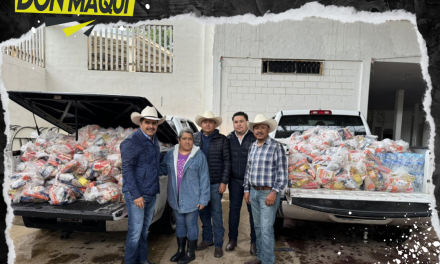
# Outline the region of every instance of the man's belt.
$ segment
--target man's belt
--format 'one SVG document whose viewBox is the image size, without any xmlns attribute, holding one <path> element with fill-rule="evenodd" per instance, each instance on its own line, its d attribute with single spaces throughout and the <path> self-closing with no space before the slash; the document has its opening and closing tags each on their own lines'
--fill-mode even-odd
<svg viewBox="0 0 440 264">
<path fill-rule="evenodd" d="M 272 187 L 266 186 L 251 186 L 256 190 L 272 190 Z"/>
</svg>

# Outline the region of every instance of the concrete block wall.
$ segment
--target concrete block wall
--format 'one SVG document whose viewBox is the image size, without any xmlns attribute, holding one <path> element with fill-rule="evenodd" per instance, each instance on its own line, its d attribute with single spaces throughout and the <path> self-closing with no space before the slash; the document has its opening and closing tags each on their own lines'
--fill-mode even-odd
<svg viewBox="0 0 440 264">
<path fill-rule="evenodd" d="M 262 60 L 258 59 L 224 58 L 222 65 L 222 80 L 227 80 L 221 84 L 222 89 L 221 112 L 222 117 L 227 120 L 222 126 L 222 132 L 232 131 L 232 115 L 239 110 L 247 112 L 251 121 L 257 113 L 262 113 L 267 117 L 273 117 L 277 111 L 291 109 L 336 109 L 357 110 L 360 85 L 361 62 L 351 61 L 324 61 L 323 75 L 291 74 L 261 74 Z"/>
</svg>

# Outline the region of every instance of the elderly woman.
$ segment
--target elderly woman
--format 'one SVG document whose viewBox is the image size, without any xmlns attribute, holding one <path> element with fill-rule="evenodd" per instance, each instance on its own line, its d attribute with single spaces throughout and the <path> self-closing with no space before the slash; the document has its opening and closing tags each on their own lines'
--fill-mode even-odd
<svg viewBox="0 0 440 264">
<path fill-rule="evenodd" d="M 164 158 L 161 164 L 161 175 L 168 174 L 168 203 L 173 209 L 176 222 L 176 232 L 178 248 L 177 252 L 170 260 L 171 262 L 188 263 L 194 260 L 199 230 L 197 221 L 199 213 L 208 203 L 210 199 L 210 184 L 208 167 L 206 158 L 202 151 L 198 147 L 193 145 L 193 134 L 190 129 L 186 128 L 179 132 L 178 139 L 179 143 L 175 146 L 174 151 L 169 151 Z M 185 247 L 188 239 L 188 249 L 185 255 Z"/>
</svg>

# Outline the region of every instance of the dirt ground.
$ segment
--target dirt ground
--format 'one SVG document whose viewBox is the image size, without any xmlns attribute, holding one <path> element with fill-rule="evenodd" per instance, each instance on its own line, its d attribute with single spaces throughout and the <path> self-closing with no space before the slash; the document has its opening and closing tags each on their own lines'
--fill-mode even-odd
<svg viewBox="0 0 440 264">
<path fill-rule="evenodd" d="M 12 238 L 14 242 L 16 257 L 15 264 L 34 263 L 45 263 L 49 264 L 64 263 L 123 263 L 125 238 L 127 232 L 113 232 L 108 234 L 86 233 L 76 233 L 72 239 L 60 240 L 61 231 L 52 231 L 27 228 L 22 226 L 13 225 L 10 232 Z M 224 256 L 221 258 L 214 258 L 214 246 L 202 251 L 196 251 L 196 260 L 191 263 L 227 264 L 236 263 L 243 263 L 254 258 L 249 252 L 250 244 L 250 228 L 246 206 L 243 205 L 242 210 L 239 230 L 238 245 L 233 253 L 224 251 Z M 158 234 L 153 231 L 149 234 L 149 259 L 155 263 L 170 263 L 169 259 L 174 255 L 177 249 L 175 234 L 170 235 Z M 286 263 L 293 264 L 300 263 L 299 258 L 295 257 L 293 251 L 287 251 L 290 247 L 284 239 L 276 239 L 276 248 L 283 251 L 276 251 L 276 263 Z M 228 193 L 225 193 L 222 203 L 223 207 L 223 215 L 225 231 L 224 248 L 228 241 L 228 228 L 229 200 Z M 199 242 L 201 239 L 201 233 L 200 231 Z"/>
<path fill-rule="evenodd" d="M 276 237 L 275 252 L 277 264 L 326 264 L 357 263 L 362 264 L 373 263 L 382 264 L 389 263 L 393 264 L 414 263 L 439 263 L 440 243 L 435 231 L 429 223 L 420 223 L 412 228 L 412 233 L 398 241 L 387 237 L 385 239 L 377 234 L 373 226 L 365 226 L 343 224 L 301 221 L 286 219 L 283 227 Z M 15 245 L 16 259 L 16 264 L 35 263 L 55 264 L 60 263 L 100 263 L 123 264 L 126 232 L 112 232 L 107 234 L 97 233 L 76 233 L 72 239 L 60 240 L 61 232 L 55 231 L 32 229 L 21 226 L 13 225 L 10 233 Z M 234 252 L 224 252 L 224 256 L 220 258 L 214 258 L 214 246 L 202 251 L 196 251 L 196 260 L 191 263 L 230 264 L 243 263 L 254 258 L 249 254 L 250 240 L 250 228 L 246 206 L 242 205 L 238 244 Z M 155 263 L 170 263 L 169 259 L 177 250 L 175 234 L 169 235 L 160 234 L 151 229 L 149 236 L 149 259 Z M 228 194 L 226 192 L 223 198 L 223 215 L 225 231 L 224 248 L 228 241 L 228 224 L 229 202 Z M 368 228 L 368 240 L 362 239 L 366 227 Z"/>
</svg>

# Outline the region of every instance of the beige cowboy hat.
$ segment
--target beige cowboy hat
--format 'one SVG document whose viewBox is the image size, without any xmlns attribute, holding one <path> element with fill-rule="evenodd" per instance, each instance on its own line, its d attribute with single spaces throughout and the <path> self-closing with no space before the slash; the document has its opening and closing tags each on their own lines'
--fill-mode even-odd
<svg viewBox="0 0 440 264">
<path fill-rule="evenodd" d="M 269 126 L 270 130 L 269 132 L 273 132 L 277 127 L 278 126 L 276 121 L 274 119 L 270 119 L 266 118 L 263 114 L 257 114 L 255 117 L 253 122 L 250 122 L 249 120 L 249 126 L 248 124 L 249 130 L 253 132 L 253 129 L 254 125 L 263 124 L 265 124 Z"/>
<path fill-rule="evenodd" d="M 211 120 L 215 121 L 216 125 L 214 126 L 219 127 L 222 123 L 222 118 L 220 117 L 216 117 L 213 113 L 212 111 L 207 111 L 202 115 L 198 115 L 195 117 L 195 121 L 197 125 L 201 127 L 201 124 L 203 120 Z"/>
<path fill-rule="evenodd" d="M 162 124 L 166 119 L 166 115 L 161 118 L 158 117 L 158 115 L 157 110 L 153 107 L 147 106 L 147 107 L 143 109 L 141 113 L 135 112 L 134 111 L 131 115 L 131 121 L 137 125 L 140 125 L 140 119 L 143 118 L 151 120 L 158 120 L 158 125 Z"/>
</svg>

